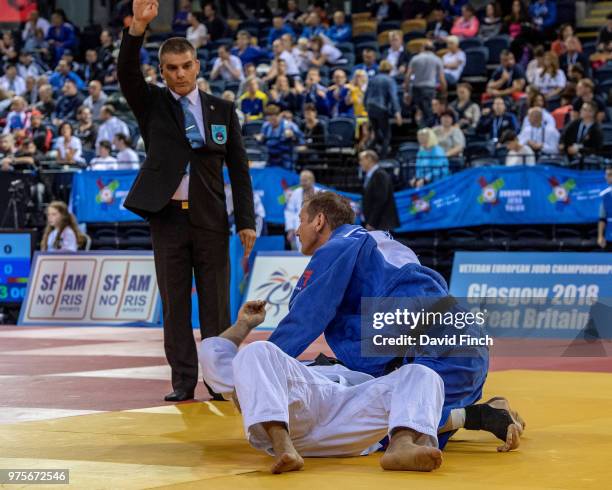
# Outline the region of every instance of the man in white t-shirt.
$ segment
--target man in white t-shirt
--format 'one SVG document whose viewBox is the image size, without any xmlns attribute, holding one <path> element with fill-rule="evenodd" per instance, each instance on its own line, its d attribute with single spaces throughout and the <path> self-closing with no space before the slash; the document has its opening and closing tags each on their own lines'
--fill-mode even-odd
<svg viewBox="0 0 612 490">
<path fill-rule="evenodd" d="M 126 123 L 114 116 L 115 108 L 110 105 L 104 105 L 100 111 L 100 119 L 102 122 L 98 130 L 96 142 L 96 149 L 99 145 L 100 141 L 104 140 L 113 141 L 116 134 L 122 133 L 123 134 L 129 134 L 129 129 Z"/>
<path fill-rule="evenodd" d="M 456 36 L 449 36 L 446 40 L 448 48 L 448 52 L 444 54 L 443 61 L 445 76 L 448 84 L 456 84 L 460 78 L 466 63 L 466 56 L 459 46 L 459 38 Z"/>
<path fill-rule="evenodd" d="M 220 78 L 226 81 L 242 81 L 244 78 L 242 63 L 239 57 L 231 54 L 227 46 L 222 45 L 218 49 L 218 57 L 213 64 L 213 67 L 211 73 L 210 78 L 214 80 Z"/>
<path fill-rule="evenodd" d="M 275 58 L 281 59 L 286 62 L 287 71 L 287 75 L 291 77 L 295 76 L 300 74 L 296 60 L 290 52 L 285 49 L 283 42 L 279 38 L 273 42 L 272 47 L 273 53 Z"/>
<path fill-rule="evenodd" d="M 112 146 L 111 142 L 107 140 L 103 140 L 99 142 L 98 151 L 98 156 L 92 159 L 90 163 L 90 168 L 97 171 L 110 170 L 114 170 L 118 169 L 117 160 L 115 157 L 111 156 Z"/>
<path fill-rule="evenodd" d="M 533 150 L 527 145 L 521 144 L 517 135 L 513 130 L 506 130 L 503 134 L 500 142 L 505 145 L 508 151 L 505 162 L 506 166 L 526 165 L 531 166 L 535 165 L 535 155 Z"/>
<path fill-rule="evenodd" d="M 114 144 L 118 151 L 116 158 L 117 158 L 118 167 L 121 169 L 139 169 L 140 165 L 140 160 L 137 153 L 131 148 L 129 136 L 121 133 L 115 135 Z"/>
</svg>

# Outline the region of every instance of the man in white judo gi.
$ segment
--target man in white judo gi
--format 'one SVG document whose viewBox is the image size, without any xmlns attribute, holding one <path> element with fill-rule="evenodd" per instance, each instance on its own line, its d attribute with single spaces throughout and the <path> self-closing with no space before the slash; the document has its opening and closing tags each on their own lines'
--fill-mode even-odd
<svg viewBox="0 0 612 490">
<path fill-rule="evenodd" d="M 440 467 L 443 453 L 438 449 L 437 434 L 468 426 L 491 431 L 504 436 L 509 434 L 500 450 L 505 451 L 518 447 L 521 426 L 517 422 L 516 429 L 506 430 L 516 422 L 508 416 L 506 411 L 496 408 L 496 399 L 481 405 L 453 410 L 446 425 L 439 427 L 444 399 L 443 379 L 428 367 L 416 364 L 405 365 L 379 379 L 338 365 L 309 367 L 284 353 L 280 348 L 267 341 L 254 342 L 238 350 L 250 331 L 265 319 L 265 301 L 250 301 L 241 308 L 236 322 L 219 336 L 203 339 L 198 352 L 204 378 L 214 391 L 234 400 L 241 410 L 247 439 L 252 446 L 273 455 L 275 460 L 270 471 L 277 473 L 298 470 L 304 466 L 303 457 L 359 456 L 371 453 L 382 447 L 380 443 L 388 434 L 390 443 L 380 461 L 381 466 L 387 470 L 431 471 Z"/>
</svg>

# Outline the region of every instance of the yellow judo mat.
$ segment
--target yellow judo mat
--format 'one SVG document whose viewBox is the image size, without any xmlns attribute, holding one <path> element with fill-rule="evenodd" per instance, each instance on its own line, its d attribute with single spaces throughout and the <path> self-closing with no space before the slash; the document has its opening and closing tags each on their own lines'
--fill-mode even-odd
<svg viewBox="0 0 612 490">
<path fill-rule="evenodd" d="M 87 489 L 130 489 L 153 488 L 182 489 L 279 489 L 337 490 L 397 488 L 454 489 L 503 489 L 516 488 L 595 489 L 612 488 L 612 374 L 601 373 L 511 370 L 490 373 L 484 396 L 505 395 L 526 420 L 527 426 L 519 451 L 502 454 L 495 451 L 498 442 L 490 434 L 460 431 L 446 447 L 442 468 L 432 473 L 391 473 L 382 471 L 377 463 L 381 453 L 359 458 L 305 459 L 305 471 L 280 475 L 268 474 L 271 458 L 250 448 L 244 440 L 240 416 L 231 403 L 192 402 L 155 408 L 94 414 L 0 426 L 0 468 L 70 468 L 70 488 Z M 31 487 L 61 489 L 64 485 L 33 485 Z M 26 485 L 5 485 L 4 488 L 30 488 Z"/>
</svg>

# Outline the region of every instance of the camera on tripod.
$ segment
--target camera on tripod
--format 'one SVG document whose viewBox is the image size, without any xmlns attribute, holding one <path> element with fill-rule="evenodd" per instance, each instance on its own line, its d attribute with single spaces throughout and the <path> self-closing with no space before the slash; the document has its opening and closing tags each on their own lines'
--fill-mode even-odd
<svg viewBox="0 0 612 490">
<path fill-rule="evenodd" d="M 9 182 L 8 190 L 9 200 L 0 225 L 1 228 L 9 227 L 14 229 L 18 229 L 24 226 L 28 226 L 32 220 L 32 212 L 35 207 L 31 197 L 31 191 L 29 185 L 21 179 L 17 179 Z"/>
</svg>

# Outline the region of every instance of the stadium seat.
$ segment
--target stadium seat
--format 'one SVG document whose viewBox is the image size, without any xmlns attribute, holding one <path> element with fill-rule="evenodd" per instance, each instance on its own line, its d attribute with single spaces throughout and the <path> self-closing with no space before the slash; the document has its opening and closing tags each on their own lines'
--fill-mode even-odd
<svg viewBox="0 0 612 490">
<path fill-rule="evenodd" d="M 209 83 L 211 91 L 214 95 L 220 96 L 225 89 L 225 85 L 226 83 L 225 81 L 221 79 L 222 80 L 210 80 Z"/>
<path fill-rule="evenodd" d="M 399 161 L 395 159 L 383 159 L 378 162 L 379 167 L 385 170 L 389 174 L 392 179 L 394 187 L 397 190 L 401 185 L 403 180 L 402 175 L 401 166 Z"/>
<path fill-rule="evenodd" d="M 481 46 L 480 47 L 470 48 L 465 50 L 466 58 L 466 64 L 462 73 L 461 80 L 473 83 L 483 82 L 487 80 L 487 70 L 486 65 L 488 57 L 488 48 Z"/>
<path fill-rule="evenodd" d="M 244 136 L 253 136 L 257 134 L 261 133 L 261 129 L 263 125 L 263 120 L 255 120 L 251 121 L 245 122 L 242 128 L 242 132 Z"/>
<path fill-rule="evenodd" d="M 595 53 L 597 48 L 597 43 L 593 41 L 594 42 L 587 42 L 582 44 L 583 51 L 582 51 L 586 58 L 588 59 L 591 55 Z"/>
<path fill-rule="evenodd" d="M 488 39 L 484 42 L 484 46 L 489 49 L 488 64 L 498 64 L 500 56 L 501 51 L 510 47 L 511 40 L 510 36 L 506 35 L 497 35 L 499 36 L 494 36 Z"/>
<path fill-rule="evenodd" d="M 240 82 L 236 81 L 226 81 L 224 90 L 228 90 L 232 91 L 236 95 L 240 86 Z"/>
<path fill-rule="evenodd" d="M 424 19 L 409 19 L 402 22 L 400 27 L 403 32 L 407 33 L 416 31 L 425 32 L 427 27 L 427 21 Z"/>
<path fill-rule="evenodd" d="M 366 33 L 368 34 L 362 34 L 354 36 L 353 37 L 353 44 L 356 45 L 362 43 L 370 42 L 371 43 L 375 43 L 377 42 L 377 38 L 375 34 L 371 33 Z"/>
<path fill-rule="evenodd" d="M 605 123 L 601 124 L 601 128 L 603 133 L 603 140 L 605 145 L 607 145 L 612 144 L 612 123 L 608 122 L 609 123 Z"/>
<path fill-rule="evenodd" d="M 91 161 L 95 156 L 95 151 L 93 150 L 83 150 L 82 152 L 82 156 L 85 161 L 89 164 Z"/>
<path fill-rule="evenodd" d="M 407 43 L 415 39 L 424 38 L 426 37 L 426 33 L 423 31 L 412 31 L 405 33 L 403 37 L 404 43 Z"/>
<path fill-rule="evenodd" d="M 355 122 L 353 118 L 338 117 L 330 120 L 328 125 L 329 139 L 330 145 L 337 147 L 352 147 L 354 143 L 355 133 Z"/>
<path fill-rule="evenodd" d="M 593 76 L 596 82 L 600 83 L 604 82 L 608 80 L 612 80 L 612 66 L 607 66 L 607 65 L 593 71 Z"/>
<path fill-rule="evenodd" d="M 560 156 L 548 156 L 544 155 L 539 157 L 537 161 L 538 165 L 564 166 L 566 165 L 566 161 L 564 157 Z"/>
<path fill-rule="evenodd" d="M 354 54 L 355 50 L 354 45 L 352 42 L 342 42 L 344 43 L 339 43 L 335 46 L 344 54 L 350 53 Z"/>
<path fill-rule="evenodd" d="M 361 20 L 357 22 L 353 22 L 352 33 L 353 31 L 353 37 L 367 33 L 372 33 L 373 36 L 377 31 L 378 22 L 374 19 L 370 20 Z"/>
<path fill-rule="evenodd" d="M 481 38 L 477 37 L 472 37 L 474 38 L 466 38 L 461 40 L 460 43 L 460 48 L 465 51 L 466 50 L 474 48 L 482 47 L 483 46 L 483 42 Z"/>
<path fill-rule="evenodd" d="M 377 32 L 380 33 L 387 31 L 394 30 L 399 30 L 401 25 L 400 21 L 390 20 L 386 21 L 383 21 L 378 24 L 377 28 Z"/>
<path fill-rule="evenodd" d="M 612 84 L 612 79 L 608 79 L 599 83 L 596 87 L 596 93 L 602 95 L 606 97 L 608 101 L 608 105 L 612 100 L 611 98 Z"/>
<path fill-rule="evenodd" d="M 419 145 L 418 142 L 405 142 L 400 145 L 398 149 L 397 155 L 400 161 L 407 163 L 414 162 L 419 149 Z"/>
</svg>

